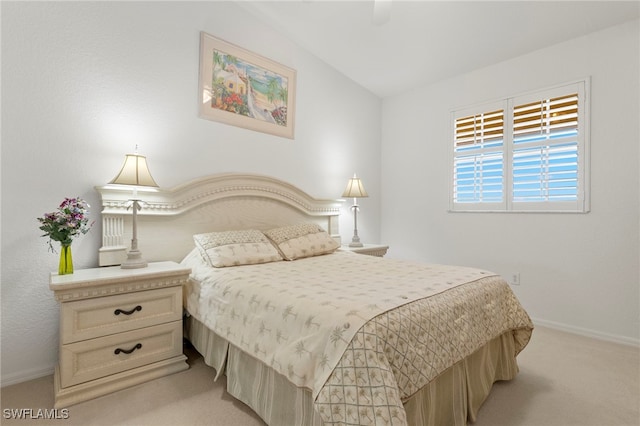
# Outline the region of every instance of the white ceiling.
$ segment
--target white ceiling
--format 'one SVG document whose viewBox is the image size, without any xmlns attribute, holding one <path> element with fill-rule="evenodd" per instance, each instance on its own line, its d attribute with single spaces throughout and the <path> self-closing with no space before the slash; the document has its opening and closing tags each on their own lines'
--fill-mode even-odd
<svg viewBox="0 0 640 426">
<path fill-rule="evenodd" d="M 640 17 L 640 1 L 405 1 L 393 0 L 387 22 L 382 24 L 374 24 L 374 0 L 349 1 L 303 0 L 299 1 L 240 1 L 241 6 L 356 82 L 382 98 L 405 91 L 416 85 L 423 85 L 499 62 L 573 38 Z"/>
</svg>

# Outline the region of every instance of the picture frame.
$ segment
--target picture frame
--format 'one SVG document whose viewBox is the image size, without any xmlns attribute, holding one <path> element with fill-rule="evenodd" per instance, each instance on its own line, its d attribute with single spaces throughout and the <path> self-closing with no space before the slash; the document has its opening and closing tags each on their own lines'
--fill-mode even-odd
<svg viewBox="0 0 640 426">
<path fill-rule="evenodd" d="M 201 31 L 200 44 L 199 106 L 199 117 L 243 128 L 292 139 L 294 138 L 296 71 L 279 63 Z"/>
</svg>

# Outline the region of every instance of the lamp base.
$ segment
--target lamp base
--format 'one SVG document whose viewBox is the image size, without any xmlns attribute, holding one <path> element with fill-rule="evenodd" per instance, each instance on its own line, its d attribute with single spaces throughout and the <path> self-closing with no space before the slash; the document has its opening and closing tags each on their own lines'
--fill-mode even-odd
<svg viewBox="0 0 640 426">
<path fill-rule="evenodd" d="M 121 269 L 130 269 L 143 268 L 148 266 L 148 262 L 142 258 L 142 253 L 138 250 L 130 250 L 127 254 L 127 258 L 121 265 Z"/>
<path fill-rule="evenodd" d="M 360 242 L 360 240 L 359 236 L 355 235 L 354 235 L 352 239 L 352 241 L 349 245 L 349 247 L 363 247 L 363 243 Z"/>
</svg>

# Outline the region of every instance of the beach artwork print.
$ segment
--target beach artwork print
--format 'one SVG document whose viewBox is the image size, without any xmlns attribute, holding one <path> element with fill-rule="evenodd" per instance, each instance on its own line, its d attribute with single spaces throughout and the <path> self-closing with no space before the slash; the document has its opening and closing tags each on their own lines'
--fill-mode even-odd
<svg viewBox="0 0 640 426">
<path fill-rule="evenodd" d="M 200 117 L 248 129 L 294 139 L 295 87 L 295 71 L 275 62 L 203 32 L 201 36 L 200 69 Z"/>
</svg>

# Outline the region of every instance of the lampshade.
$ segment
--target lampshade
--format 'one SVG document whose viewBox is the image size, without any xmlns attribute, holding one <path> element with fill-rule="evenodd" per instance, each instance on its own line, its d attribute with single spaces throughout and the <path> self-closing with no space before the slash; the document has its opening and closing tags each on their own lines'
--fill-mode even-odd
<svg viewBox="0 0 640 426">
<path fill-rule="evenodd" d="M 146 162 L 146 157 L 135 154 L 127 154 L 123 165 L 117 176 L 109 183 L 112 184 L 129 185 L 155 187 L 159 187 L 158 186 L 151 175 Z"/>
<path fill-rule="evenodd" d="M 344 192 L 342 196 L 352 198 L 360 198 L 369 197 L 362 183 L 361 179 L 354 174 L 354 177 L 350 179 Z"/>
</svg>

